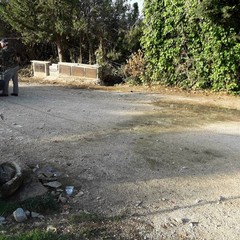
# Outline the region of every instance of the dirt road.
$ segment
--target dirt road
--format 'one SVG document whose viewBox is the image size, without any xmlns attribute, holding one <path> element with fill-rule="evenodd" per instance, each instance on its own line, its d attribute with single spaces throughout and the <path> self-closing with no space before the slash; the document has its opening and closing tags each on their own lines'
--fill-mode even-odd
<svg viewBox="0 0 240 240">
<path fill-rule="evenodd" d="M 130 217 L 128 221 L 133 221 L 141 239 L 239 239 L 240 231 L 240 98 L 216 95 L 204 96 L 191 94 L 148 91 L 137 91 L 137 89 L 119 88 L 115 91 L 80 89 L 32 83 L 21 83 L 20 97 L 0 98 L 0 112 L 4 117 L 0 122 L 0 142 L 1 162 L 7 160 L 20 160 L 31 166 L 48 164 L 64 172 L 62 182 L 76 186 L 74 190 L 83 192 L 74 203 L 75 210 L 83 209 L 101 214 L 114 216 L 124 214 Z"/>
</svg>

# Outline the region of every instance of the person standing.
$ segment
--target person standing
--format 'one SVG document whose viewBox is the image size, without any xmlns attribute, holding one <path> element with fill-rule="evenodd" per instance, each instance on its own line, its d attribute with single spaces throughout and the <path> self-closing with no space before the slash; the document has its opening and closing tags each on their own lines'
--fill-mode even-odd
<svg viewBox="0 0 240 240">
<path fill-rule="evenodd" d="M 5 83 L 2 96 L 8 96 L 9 94 L 9 82 L 12 78 L 13 84 L 13 92 L 10 94 L 13 96 L 18 96 L 19 89 L 18 88 L 18 74 L 20 58 L 19 56 L 14 49 L 9 47 L 7 39 L 2 39 L 0 42 L 1 47 L 0 54 L 0 61 L 1 71 L 3 75 L 3 79 Z"/>
</svg>

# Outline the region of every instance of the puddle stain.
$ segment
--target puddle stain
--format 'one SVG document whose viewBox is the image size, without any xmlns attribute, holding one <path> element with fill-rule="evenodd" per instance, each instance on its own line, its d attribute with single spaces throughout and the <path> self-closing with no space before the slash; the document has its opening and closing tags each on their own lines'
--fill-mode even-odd
<svg viewBox="0 0 240 240">
<path fill-rule="evenodd" d="M 164 136 L 159 134 L 175 133 L 194 129 L 194 131 L 201 126 L 218 122 L 239 121 L 240 117 L 240 111 L 238 110 L 201 105 L 194 104 L 170 103 L 159 102 L 154 104 L 161 107 L 159 111 L 152 113 L 147 113 L 144 115 L 134 117 L 132 121 L 128 122 L 128 126 L 140 135 L 144 134 L 144 138 L 139 138 L 135 143 L 134 150 L 142 159 L 134 164 L 137 167 L 142 168 L 147 166 L 151 171 L 179 171 L 183 165 L 190 169 L 199 166 L 211 164 L 216 160 L 217 161 L 225 157 L 221 152 L 215 149 L 211 149 L 211 147 L 195 146 L 184 147 L 179 149 L 177 147 L 180 143 L 176 142 L 176 148 L 173 144 L 163 140 Z"/>
<path fill-rule="evenodd" d="M 153 132 L 160 131 L 158 132 L 171 131 L 180 131 L 184 129 L 189 128 L 197 127 L 216 122 L 231 121 L 239 121 L 240 117 L 240 110 L 231 109 L 209 106 L 198 104 L 192 104 L 169 102 L 157 102 L 153 105 L 160 107 L 159 110 L 152 112 L 148 112 L 140 116 L 136 116 L 131 120 L 121 125 L 140 132 Z"/>
<path fill-rule="evenodd" d="M 200 121 L 205 121 L 203 120 L 209 121 L 214 120 L 220 121 L 235 120 L 239 120 L 240 116 L 240 111 L 236 109 L 232 109 L 214 106 L 203 105 L 201 104 L 186 103 L 166 102 L 158 101 L 160 102 L 156 102 L 153 104 L 159 107 L 162 107 L 164 115 L 168 113 L 173 116 L 174 115 L 178 116 L 179 117 L 186 117 L 193 118 L 197 117 Z"/>
</svg>

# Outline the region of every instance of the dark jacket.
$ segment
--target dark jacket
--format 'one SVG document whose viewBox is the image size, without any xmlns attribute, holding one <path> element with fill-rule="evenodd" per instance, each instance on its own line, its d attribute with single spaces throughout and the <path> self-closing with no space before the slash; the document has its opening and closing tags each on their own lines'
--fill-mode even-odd
<svg viewBox="0 0 240 240">
<path fill-rule="evenodd" d="M 0 51 L 0 61 L 1 71 L 4 71 L 10 68 L 14 68 L 14 67 L 18 66 L 17 55 L 16 51 L 12 48 L 6 47 L 7 48 L 2 48 Z"/>
</svg>

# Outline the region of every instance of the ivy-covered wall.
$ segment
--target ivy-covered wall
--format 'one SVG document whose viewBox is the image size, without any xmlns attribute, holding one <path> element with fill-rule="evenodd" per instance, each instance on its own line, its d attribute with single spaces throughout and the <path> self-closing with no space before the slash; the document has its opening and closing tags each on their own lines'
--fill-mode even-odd
<svg viewBox="0 0 240 240">
<path fill-rule="evenodd" d="M 197 0 L 146 0 L 144 12 L 144 31 L 142 39 L 142 45 L 144 49 L 147 66 L 146 77 L 153 82 L 169 85 L 175 85 L 186 88 L 207 88 L 217 90 L 226 90 L 236 92 L 240 91 L 240 44 L 235 29 L 230 27 L 227 28 L 212 21 L 201 13 L 200 9 L 201 1 Z"/>
</svg>

